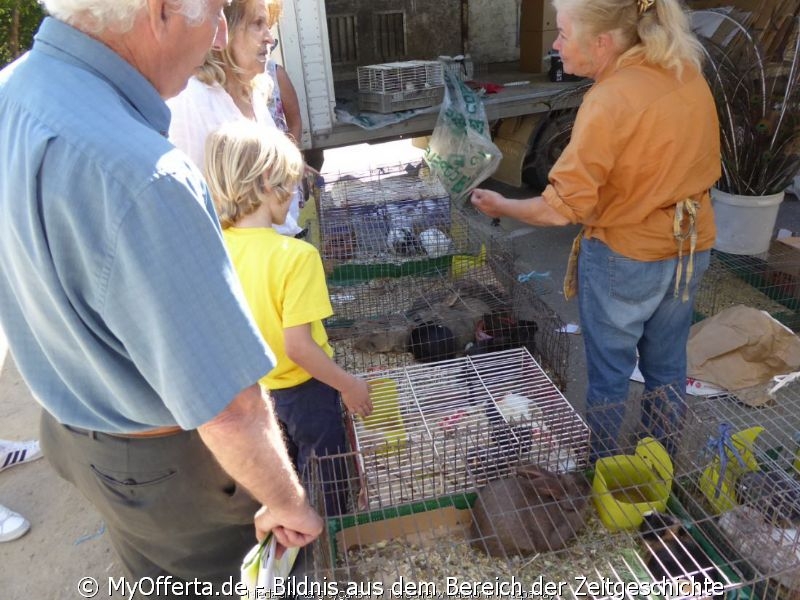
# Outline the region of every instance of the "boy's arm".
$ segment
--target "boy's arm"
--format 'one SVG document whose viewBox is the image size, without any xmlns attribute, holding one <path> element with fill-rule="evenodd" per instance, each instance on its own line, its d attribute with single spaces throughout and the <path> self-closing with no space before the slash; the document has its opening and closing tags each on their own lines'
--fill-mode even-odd
<svg viewBox="0 0 800 600">
<path fill-rule="evenodd" d="M 315 341 L 312 337 L 310 323 L 292 327 L 284 328 L 284 341 L 286 353 L 289 359 L 309 373 L 312 377 L 332 387 L 340 392 L 342 400 L 349 411 L 362 416 L 367 416 L 372 413 L 373 408 L 369 393 L 369 387 L 366 381 L 347 372 L 334 362 Z"/>
</svg>

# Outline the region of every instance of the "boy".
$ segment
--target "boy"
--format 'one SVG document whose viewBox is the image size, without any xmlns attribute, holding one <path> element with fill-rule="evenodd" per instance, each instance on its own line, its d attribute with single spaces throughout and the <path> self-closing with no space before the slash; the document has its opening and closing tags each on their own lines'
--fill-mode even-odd
<svg viewBox="0 0 800 600">
<path fill-rule="evenodd" d="M 224 238 L 255 320 L 263 336 L 275 355 L 277 364 L 259 383 L 271 392 L 277 415 L 287 434 L 287 445 L 299 474 L 303 474 L 312 452 L 319 456 L 344 452 L 346 444 L 339 397 L 350 412 L 363 416 L 371 414 L 372 408 L 367 382 L 350 374 L 336 364 L 321 320 L 333 314 L 319 252 L 307 242 L 278 234 L 271 225 L 283 223 L 289 210 L 291 194 L 303 174 L 303 160 L 299 150 L 285 134 L 248 121 L 226 124 L 208 137 L 206 152 L 206 176 L 223 229 Z M 343 482 L 346 474 L 342 460 L 324 460 L 322 476 L 327 516 L 346 512 L 347 490 L 334 488 L 334 482 Z"/>
</svg>

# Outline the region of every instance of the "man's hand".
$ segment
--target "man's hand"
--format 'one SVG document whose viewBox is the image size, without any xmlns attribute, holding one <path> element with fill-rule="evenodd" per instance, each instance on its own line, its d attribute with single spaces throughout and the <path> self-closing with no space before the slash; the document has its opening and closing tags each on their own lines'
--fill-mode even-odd
<svg viewBox="0 0 800 600">
<path fill-rule="evenodd" d="M 373 405 L 370 396 L 370 389 L 366 381 L 357 377 L 353 377 L 351 385 L 341 391 L 342 401 L 351 413 L 364 417 L 369 416 L 373 410 Z"/>
<path fill-rule="evenodd" d="M 257 539 L 261 542 L 271 531 L 275 537 L 280 547 L 277 553 L 282 554 L 283 549 L 293 547 L 302 547 L 314 541 L 322 533 L 323 521 L 320 517 L 307 503 L 302 510 L 296 509 L 290 512 L 280 513 L 273 512 L 264 506 L 256 513 L 254 521 Z"/>
<path fill-rule="evenodd" d="M 271 403 L 263 397 L 261 388 L 256 384 L 240 392 L 226 408 L 212 420 L 198 428 L 200 436 L 223 468 L 259 502 L 270 510 L 260 510 L 255 517 L 256 535 L 261 541 L 269 531 L 273 531 L 278 542 L 285 547 L 302 546 L 314 540 L 322 530 L 323 521 L 310 506 L 287 453 L 280 428 L 274 416 Z"/>
</svg>

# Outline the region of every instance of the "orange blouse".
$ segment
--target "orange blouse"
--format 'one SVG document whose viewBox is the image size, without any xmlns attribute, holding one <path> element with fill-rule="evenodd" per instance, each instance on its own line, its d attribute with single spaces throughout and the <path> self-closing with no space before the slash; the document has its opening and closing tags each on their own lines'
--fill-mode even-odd
<svg viewBox="0 0 800 600">
<path fill-rule="evenodd" d="M 692 67 L 685 67 L 681 81 L 673 71 L 646 64 L 628 63 L 601 77 L 586 94 L 577 115 L 570 141 L 549 174 L 549 184 L 542 194 L 545 201 L 572 222 L 585 224 L 585 237 L 600 239 L 616 252 L 633 259 L 651 261 L 678 256 L 678 245 L 672 234 L 676 203 L 689 197 L 699 200 L 697 216 L 697 251 L 709 249 L 715 241 L 715 225 L 708 191 L 721 175 L 719 128 L 715 104 L 704 77 Z M 688 240 L 684 245 L 684 252 L 688 253 Z"/>
</svg>

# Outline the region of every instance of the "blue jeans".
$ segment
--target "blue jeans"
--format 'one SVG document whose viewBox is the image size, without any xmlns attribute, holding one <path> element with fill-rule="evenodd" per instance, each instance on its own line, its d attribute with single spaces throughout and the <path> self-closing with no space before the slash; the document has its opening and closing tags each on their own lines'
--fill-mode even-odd
<svg viewBox="0 0 800 600">
<path fill-rule="evenodd" d="M 677 258 L 649 262 L 634 260 L 618 254 L 596 239 L 583 239 L 578 264 L 579 311 L 585 347 L 588 379 L 587 400 L 587 420 L 592 432 L 593 459 L 618 452 L 618 437 L 628 393 L 629 381 L 639 353 L 639 366 L 645 381 L 645 402 L 642 408 L 642 424 L 645 431 L 672 446 L 668 433 L 676 433 L 683 417 L 686 376 L 686 345 L 692 320 L 694 299 L 701 279 L 709 265 L 710 251 L 696 252 L 694 258 L 694 272 L 689 283 L 689 301 L 682 302 L 688 256 L 683 257 L 683 274 L 678 295 L 674 295 Z M 650 394 L 669 385 L 674 393 Z"/>
<path fill-rule="evenodd" d="M 288 452 L 306 487 L 309 483 L 308 463 L 312 453 L 318 457 L 327 457 L 319 460 L 322 489 L 324 496 L 326 517 L 335 516 L 347 512 L 349 494 L 346 461 L 343 457 L 327 458 L 328 455 L 337 455 L 347 452 L 347 447 L 339 391 L 313 378 L 295 387 L 270 391 L 277 416 L 285 435 Z"/>
</svg>

